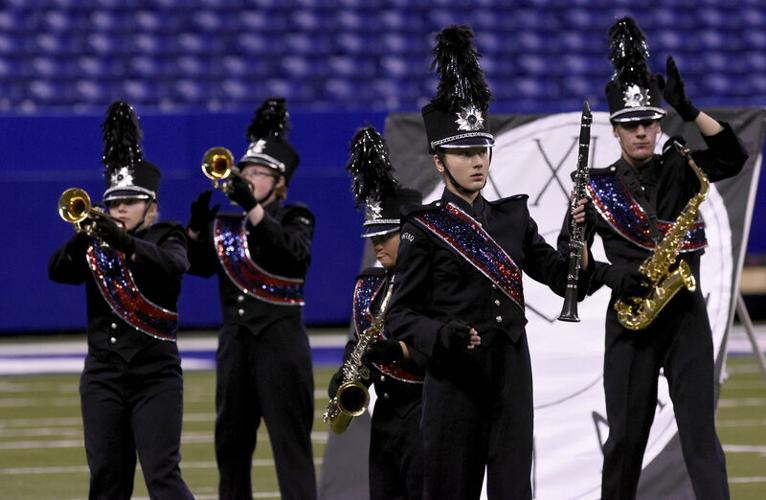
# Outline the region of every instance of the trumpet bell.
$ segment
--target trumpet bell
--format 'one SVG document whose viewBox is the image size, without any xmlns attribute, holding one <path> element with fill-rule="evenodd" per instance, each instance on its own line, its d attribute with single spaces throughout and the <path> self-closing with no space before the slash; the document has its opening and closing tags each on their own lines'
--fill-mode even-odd
<svg viewBox="0 0 766 500">
<path fill-rule="evenodd" d="M 230 150 L 224 147 L 213 147 L 206 151 L 201 168 L 205 176 L 216 182 L 224 180 L 231 176 L 233 165 L 233 156 Z"/>
<path fill-rule="evenodd" d="M 60 216 L 64 221 L 75 224 L 81 222 L 87 218 L 91 210 L 91 202 L 89 196 L 85 190 L 78 188 L 70 188 L 63 192 L 58 201 L 58 211 Z"/>
</svg>

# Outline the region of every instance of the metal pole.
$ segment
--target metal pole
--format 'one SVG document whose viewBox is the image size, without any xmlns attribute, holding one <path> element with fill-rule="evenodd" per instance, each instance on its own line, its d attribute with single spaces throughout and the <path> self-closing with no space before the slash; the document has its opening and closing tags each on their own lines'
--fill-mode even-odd
<svg viewBox="0 0 766 500">
<path fill-rule="evenodd" d="M 759 346 L 754 330 L 753 324 L 746 307 L 741 292 L 738 291 L 736 308 L 737 314 L 744 327 L 750 342 L 754 354 L 759 364 L 764 380 L 766 380 L 766 358 L 763 351 Z"/>
</svg>

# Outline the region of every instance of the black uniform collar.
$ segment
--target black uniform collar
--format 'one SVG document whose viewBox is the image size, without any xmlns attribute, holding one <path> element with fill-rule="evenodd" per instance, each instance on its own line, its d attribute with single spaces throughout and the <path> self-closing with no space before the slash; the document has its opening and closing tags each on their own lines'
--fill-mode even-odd
<svg viewBox="0 0 766 500">
<path fill-rule="evenodd" d="M 452 203 L 472 217 L 480 221 L 483 220 L 483 217 L 487 203 L 483 198 L 481 194 L 479 194 L 472 205 L 461 197 L 453 193 L 449 190 L 445 188 L 442 195 L 442 199 L 443 203 Z"/>
</svg>

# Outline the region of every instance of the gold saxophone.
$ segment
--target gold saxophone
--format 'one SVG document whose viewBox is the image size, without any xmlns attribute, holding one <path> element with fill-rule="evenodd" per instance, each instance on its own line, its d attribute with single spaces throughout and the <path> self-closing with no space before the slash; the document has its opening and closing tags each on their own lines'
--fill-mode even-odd
<svg viewBox="0 0 766 500">
<path fill-rule="evenodd" d="M 686 160 L 698 178 L 700 185 L 700 191 L 689 200 L 671 228 L 656 247 L 655 253 L 641 264 L 639 271 L 647 278 L 649 293 L 644 297 L 631 297 L 625 301 L 619 300 L 614 305 L 620 324 L 631 331 L 645 329 L 683 286 L 692 293 L 696 290 L 696 281 L 687 262 L 682 260 L 674 271 L 669 270 L 676 262 L 685 237 L 697 218 L 700 205 L 708 194 L 709 182 L 704 172 L 698 167 L 689 153 L 689 149 L 674 142 L 675 146 Z"/>
<path fill-rule="evenodd" d="M 362 361 L 363 356 L 377 340 L 384 324 L 384 316 L 393 292 L 393 283 L 390 283 L 381 305 L 379 312 L 372 322 L 359 337 L 358 341 L 349 357 L 342 366 L 343 380 L 335 395 L 329 402 L 322 416 L 323 421 L 330 424 L 331 429 L 337 434 L 344 433 L 354 417 L 362 415 L 369 405 L 369 392 L 364 382 L 369 380 L 370 375 L 369 370 Z"/>
</svg>

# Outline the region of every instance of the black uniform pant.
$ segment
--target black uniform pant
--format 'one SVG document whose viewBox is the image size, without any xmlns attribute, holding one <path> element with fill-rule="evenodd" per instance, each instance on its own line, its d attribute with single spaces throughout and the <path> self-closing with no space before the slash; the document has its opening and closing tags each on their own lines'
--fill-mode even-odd
<svg viewBox="0 0 766 500">
<path fill-rule="evenodd" d="M 179 469 L 183 402 L 183 382 L 180 362 L 174 345 L 171 354 L 164 346 L 159 349 L 149 348 L 127 362 L 115 353 L 87 354 L 81 379 L 80 390 L 86 452 L 90 473 L 90 499 L 130 499 L 132 494 L 137 452 L 150 498 L 155 499 L 189 499 L 193 497 L 183 480 Z"/>
<path fill-rule="evenodd" d="M 424 441 L 424 498 L 430 500 L 470 500 L 480 498 L 485 466 L 487 470 L 488 497 L 492 500 L 511 499 L 518 500 L 531 499 L 531 471 L 533 444 L 533 411 L 531 366 L 526 338 L 523 334 L 517 343 L 512 343 L 504 334 L 500 334 L 490 343 L 462 353 L 454 361 L 436 369 L 429 366 L 424 383 L 422 421 L 421 425 Z"/>
<path fill-rule="evenodd" d="M 378 394 L 371 421 L 369 474 L 370 484 L 370 500 L 420 500 L 423 495 L 423 445 L 419 428 L 421 413 L 420 395 L 416 401 L 391 401 Z"/>
<path fill-rule="evenodd" d="M 311 439 L 314 406 L 313 393 L 314 388 L 311 355 L 307 335 L 300 324 L 290 319 L 276 323 L 256 336 L 245 329 L 222 331 L 219 338 L 217 362 L 215 448 L 219 474 L 219 496 L 224 500 L 252 498 L 251 470 L 258 429 L 262 417 L 266 425 L 270 438 L 282 499 L 308 500 L 316 498 L 316 488 Z"/>
<path fill-rule="evenodd" d="M 714 369 L 712 338 L 704 301 L 701 293 L 680 292 L 647 329 L 635 332 L 620 327 L 611 303 L 607 314 L 604 380 L 609 433 L 604 449 L 604 462 L 602 476 L 602 499 L 635 499 L 644 454 L 657 403 L 657 386 L 660 368 L 664 368 L 674 409 L 683 455 L 697 499 L 729 499 L 729 494 L 724 455 L 715 430 Z"/>
</svg>

